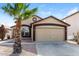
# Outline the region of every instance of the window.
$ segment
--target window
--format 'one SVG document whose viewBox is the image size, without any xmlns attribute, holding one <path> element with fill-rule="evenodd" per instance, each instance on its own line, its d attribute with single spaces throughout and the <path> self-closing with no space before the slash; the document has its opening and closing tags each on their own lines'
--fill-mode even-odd
<svg viewBox="0 0 79 59">
<path fill-rule="evenodd" d="M 22 28 L 21 35 L 23 37 L 25 37 L 29 36 L 29 28 Z"/>
<path fill-rule="evenodd" d="M 35 22 L 36 20 L 37 22 L 37 18 L 35 16 L 32 20 Z"/>
</svg>

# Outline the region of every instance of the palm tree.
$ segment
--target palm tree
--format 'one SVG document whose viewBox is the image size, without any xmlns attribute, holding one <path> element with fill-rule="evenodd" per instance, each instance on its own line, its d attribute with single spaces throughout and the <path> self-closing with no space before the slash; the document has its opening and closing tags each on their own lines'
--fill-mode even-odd
<svg viewBox="0 0 79 59">
<path fill-rule="evenodd" d="M 31 17 L 37 12 L 37 8 L 29 9 L 30 4 L 18 3 L 13 3 L 11 4 L 9 3 L 2 7 L 2 8 L 6 13 L 13 17 L 14 17 L 15 21 L 16 20 L 15 24 L 16 22 L 15 29 L 15 35 L 14 39 L 15 37 L 15 42 L 13 46 L 14 47 L 13 52 L 14 53 L 21 53 L 22 49 L 21 45 L 21 41 L 20 34 L 21 36 L 20 32 L 21 26 L 21 21 L 25 20 Z"/>
</svg>

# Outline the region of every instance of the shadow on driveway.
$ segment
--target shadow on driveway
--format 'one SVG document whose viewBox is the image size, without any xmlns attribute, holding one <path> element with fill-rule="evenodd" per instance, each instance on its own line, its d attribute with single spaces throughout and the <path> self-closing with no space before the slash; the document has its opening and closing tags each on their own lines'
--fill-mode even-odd
<svg viewBox="0 0 79 59">
<path fill-rule="evenodd" d="M 9 43 L 5 43 L 5 44 L 0 45 L 0 55 L 7 56 L 33 56 L 37 55 L 36 46 L 35 44 L 22 44 L 22 53 L 20 54 L 15 54 L 11 53 L 13 52 L 13 44 Z"/>
</svg>

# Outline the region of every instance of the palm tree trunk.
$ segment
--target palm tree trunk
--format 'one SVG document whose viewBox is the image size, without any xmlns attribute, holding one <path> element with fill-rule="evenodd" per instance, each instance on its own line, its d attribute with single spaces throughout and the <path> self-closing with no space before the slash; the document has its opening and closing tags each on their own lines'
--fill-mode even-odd
<svg viewBox="0 0 79 59">
<path fill-rule="evenodd" d="M 14 35 L 15 42 L 13 46 L 13 53 L 21 53 L 22 49 L 21 44 L 21 36 L 20 38 L 21 34 L 21 30 L 20 32 L 21 26 L 21 21 L 17 20 L 16 22 L 15 31 L 15 37 Z"/>
</svg>

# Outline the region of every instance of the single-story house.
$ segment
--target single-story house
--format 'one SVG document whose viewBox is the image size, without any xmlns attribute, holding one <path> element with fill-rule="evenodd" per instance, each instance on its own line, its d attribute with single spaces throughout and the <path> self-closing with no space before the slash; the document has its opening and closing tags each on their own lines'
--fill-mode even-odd
<svg viewBox="0 0 79 59">
<path fill-rule="evenodd" d="M 73 39 L 75 34 L 76 36 L 78 31 L 79 33 L 79 11 L 77 12 L 72 14 L 68 16 L 63 19 L 62 20 L 67 23 L 71 25 L 71 26 L 68 27 L 68 33 L 67 36 L 68 34 L 68 39 Z"/>
<path fill-rule="evenodd" d="M 10 28 L 6 28 L 7 31 L 4 39 L 8 39 L 12 37 L 12 30 Z"/>
<path fill-rule="evenodd" d="M 32 41 L 62 41 L 67 40 L 67 27 L 70 26 L 69 24 L 63 21 L 58 19 L 55 17 L 51 16 L 44 18 L 42 18 L 38 16 L 34 15 L 33 17 L 27 20 L 22 21 L 21 35 L 23 39 L 25 37 L 30 37 Z M 12 28 L 16 27 L 14 26 L 10 27 Z"/>
</svg>

